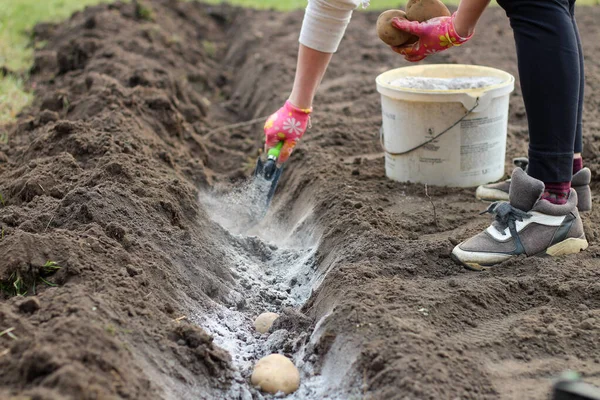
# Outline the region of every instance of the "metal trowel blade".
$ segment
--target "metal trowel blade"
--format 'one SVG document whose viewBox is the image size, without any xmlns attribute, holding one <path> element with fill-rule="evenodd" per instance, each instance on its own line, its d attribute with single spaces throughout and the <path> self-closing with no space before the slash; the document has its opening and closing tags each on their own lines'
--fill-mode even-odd
<svg viewBox="0 0 600 400">
<path fill-rule="evenodd" d="M 264 183 L 266 194 L 263 214 L 261 218 L 266 214 L 273 198 L 280 178 L 283 171 L 283 166 L 279 167 L 268 163 L 272 163 L 274 161 L 269 160 L 265 163 L 258 157 L 256 168 L 254 173 L 255 179 L 259 179 L 261 184 Z"/>
</svg>

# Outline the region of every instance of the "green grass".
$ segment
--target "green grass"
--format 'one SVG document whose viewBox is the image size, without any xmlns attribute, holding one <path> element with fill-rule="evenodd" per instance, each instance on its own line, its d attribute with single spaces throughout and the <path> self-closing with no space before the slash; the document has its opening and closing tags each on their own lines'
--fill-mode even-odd
<svg viewBox="0 0 600 400">
<path fill-rule="evenodd" d="M 4 66 L 26 77 L 26 72 L 31 66 L 33 59 L 33 49 L 31 45 L 31 30 L 36 23 L 43 21 L 59 21 L 68 17 L 75 11 L 83 9 L 85 6 L 100 3 L 100 0 L 0 0 L 0 66 Z M 31 102 L 32 94 L 25 92 L 23 78 L 7 77 L 0 76 L 0 126 L 4 123 L 11 121 L 19 110 Z"/>
<path fill-rule="evenodd" d="M 74 11 L 82 9 L 89 5 L 100 3 L 99 0 L 0 0 L 0 64 L 5 66 L 14 71 L 21 71 L 28 68 L 32 61 L 32 50 L 30 46 L 30 32 L 34 25 L 41 21 L 59 21 L 69 17 Z"/>
<path fill-rule="evenodd" d="M 11 121 L 22 108 L 31 102 L 32 98 L 32 94 L 24 91 L 24 83 L 22 78 L 16 78 L 10 75 L 5 77 L 0 74 L 0 126 L 4 123 Z M 4 140 L 3 135 L 0 140 Z"/>
</svg>

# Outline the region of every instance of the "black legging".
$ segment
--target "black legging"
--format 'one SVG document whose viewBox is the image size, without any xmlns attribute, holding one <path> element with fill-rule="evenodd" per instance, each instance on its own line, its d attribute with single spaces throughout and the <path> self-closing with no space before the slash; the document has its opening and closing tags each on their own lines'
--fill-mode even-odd
<svg viewBox="0 0 600 400">
<path fill-rule="evenodd" d="M 580 153 L 582 149 L 582 117 L 584 90 L 584 67 L 582 47 L 574 14 L 575 0 L 497 0 L 506 13 L 514 32 L 522 92 L 528 118 L 530 142 L 528 174 L 544 182 L 570 182 L 572 175 L 573 153 Z"/>
</svg>

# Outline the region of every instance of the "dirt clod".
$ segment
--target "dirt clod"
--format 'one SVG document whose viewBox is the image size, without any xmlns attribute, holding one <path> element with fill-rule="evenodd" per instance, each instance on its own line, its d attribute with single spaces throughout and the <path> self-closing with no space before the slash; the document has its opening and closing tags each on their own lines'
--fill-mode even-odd
<svg viewBox="0 0 600 400">
<path fill-rule="evenodd" d="M 41 305 L 39 299 L 35 297 L 30 297 L 20 301 L 17 305 L 17 306 L 20 312 L 27 314 L 31 314 L 35 312 L 41 308 Z"/>
</svg>

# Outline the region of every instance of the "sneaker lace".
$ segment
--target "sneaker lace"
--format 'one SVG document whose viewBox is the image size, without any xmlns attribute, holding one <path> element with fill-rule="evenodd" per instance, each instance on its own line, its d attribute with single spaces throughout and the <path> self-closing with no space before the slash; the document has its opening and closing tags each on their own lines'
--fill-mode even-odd
<svg viewBox="0 0 600 400">
<path fill-rule="evenodd" d="M 487 213 L 494 215 L 496 224 L 492 224 L 496 230 L 501 233 L 504 234 L 506 227 L 510 229 L 511 234 L 516 234 L 516 221 L 521 221 L 532 217 L 532 215 L 514 207 L 508 202 L 494 202 L 484 211 L 479 215 L 483 215 Z"/>
</svg>

